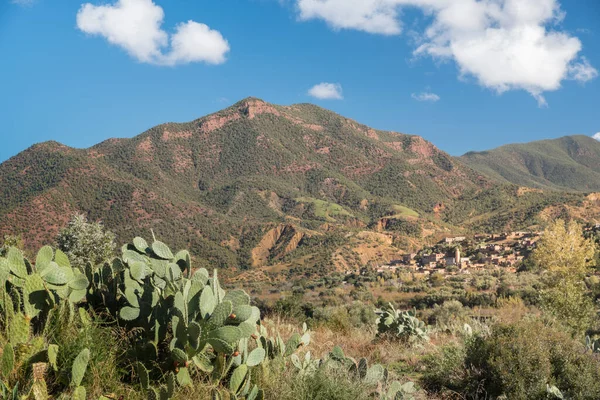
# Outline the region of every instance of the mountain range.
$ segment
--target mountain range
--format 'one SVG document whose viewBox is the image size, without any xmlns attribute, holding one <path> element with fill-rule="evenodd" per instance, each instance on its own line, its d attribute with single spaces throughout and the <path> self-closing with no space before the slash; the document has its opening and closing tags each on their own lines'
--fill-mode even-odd
<svg viewBox="0 0 600 400">
<path fill-rule="evenodd" d="M 530 227 L 561 215 L 589 219 L 596 215 L 600 203 L 593 192 L 600 189 L 600 142 L 579 136 L 522 145 L 509 145 L 492 151 L 452 157 L 419 136 L 376 130 L 311 104 L 280 106 L 249 97 L 220 112 L 186 123 L 164 123 L 130 139 L 110 139 L 87 149 L 74 149 L 52 141 L 38 144 L 0 164 L 0 234 L 21 234 L 29 250 L 51 242 L 73 213 L 84 213 L 92 220 L 100 220 L 118 236 L 118 242 L 126 242 L 136 235 L 150 236 L 150 230 L 174 247 L 190 249 L 197 257 L 197 264 L 242 270 L 244 279 L 273 279 L 282 273 L 317 274 L 333 270 L 345 270 L 376 262 L 389 261 L 401 253 L 450 234 L 472 231 L 495 231 Z"/>
<path fill-rule="evenodd" d="M 552 140 L 546 140 L 522 144 L 512 144 L 488 151 L 482 152 L 470 152 L 459 158 L 465 164 L 485 175 L 498 181 L 536 188 L 583 192 L 600 191 L 600 142 L 588 136 L 578 135 L 564 137 Z"/>
</svg>

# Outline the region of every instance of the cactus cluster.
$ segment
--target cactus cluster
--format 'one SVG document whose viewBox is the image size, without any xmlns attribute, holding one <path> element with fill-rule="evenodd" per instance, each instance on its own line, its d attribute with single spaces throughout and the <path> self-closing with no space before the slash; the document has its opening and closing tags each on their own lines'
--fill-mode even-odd
<svg viewBox="0 0 600 400">
<path fill-rule="evenodd" d="M 390 302 L 384 309 L 375 310 L 378 317 L 376 322 L 379 336 L 386 336 L 407 342 L 424 341 L 429 341 L 428 329 L 425 323 L 417 318 L 415 310 L 407 311 L 396 310 Z"/>
<path fill-rule="evenodd" d="M 373 394 L 382 399 L 412 399 L 413 383 L 388 382 L 388 370 L 378 364 L 369 367 L 366 359 L 353 360 L 337 346 L 324 360 L 313 358 L 309 350 L 299 357 L 298 351 L 310 344 L 311 334 L 306 324 L 285 341 L 278 332 L 271 332 L 260 322 L 260 309 L 250 304 L 250 297 L 242 290 L 225 291 L 220 285 L 216 269 L 212 275 L 203 267 L 192 273 L 191 258 L 187 250 L 173 253 L 167 245 L 155 239 L 150 244 L 138 236 L 132 243 L 122 247 L 120 257 L 102 266 L 87 265 L 82 271 L 72 267 L 64 253 L 46 246 L 40 250 L 33 265 L 27 261 L 19 250 L 11 248 L 0 260 L 0 330 L 9 341 L 2 350 L 0 358 L 0 396 L 17 399 L 17 395 L 40 400 L 49 399 L 46 376 L 54 373 L 54 380 L 71 389 L 57 398 L 86 399 L 87 395 L 83 382 L 91 357 L 89 349 L 80 350 L 67 373 L 62 365 L 60 375 L 57 363 L 59 351 L 57 344 L 46 345 L 41 334 L 49 326 L 75 322 L 84 328 L 92 323 L 88 310 L 108 313 L 132 332 L 133 348 L 127 352 L 133 375 L 149 399 L 167 400 L 173 398 L 178 387 L 192 385 L 192 377 L 212 382 L 212 399 L 263 400 L 265 395 L 257 384 L 257 377 L 268 373 L 271 362 L 294 366 L 301 377 L 313 375 L 321 368 L 334 368 L 342 370 L 374 389 Z M 391 306 L 380 313 L 380 332 L 394 332 L 397 336 L 427 338 L 427 328 L 411 312 L 398 312 Z M 31 378 L 28 386 L 19 388 L 18 383 L 25 370 Z"/>
<path fill-rule="evenodd" d="M 80 302 L 86 297 L 89 281 L 82 271 L 72 267 L 66 255 L 59 250 L 55 251 L 47 245 L 39 251 L 34 264 L 25 259 L 21 251 L 15 248 L 9 248 L 5 257 L 0 258 L 0 328 L 9 342 L 2 348 L 2 357 L 0 361 L 0 390 L 2 397 L 16 399 L 18 394 L 23 398 L 33 398 L 37 400 L 43 400 L 48 398 L 45 376 L 48 369 L 57 370 L 58 345 L 47 345 L 39 334 L 44 333 L 48 326 L 47 321 L 58 314 L 67 315 L 68 320 L 72 320 L 75 314 L 75 304 Z M 73 366 L 72 373 L 73 399 L 85 398 L 85 389 L 80 386 L 89 361 L 89 349 L 86 354 L 82 354 Z M 22 371 L 31 371 L 30 378 L 26 384 L 19 387 L 19 378 Z"/>
<path fill-rule="evenodd" d="M 49 368 L 56 372 L 59 347 L 55 345 L 49 345 L 46 349 L 39 350 L 44 343 L 39 340 L 28 338 L 28 342 L 14 345 L 9 342 L 3 347 L 0 362 L 0 398 L 7 399 L 23 399 L 48 400 L 49 398 L 46 382 L 46 375 Z M 86 400 L 86 389 L 81 385 L 87 369 L 90 357 L 90 351 L 86 348 L 81 351 L 75 359 L 70 370 L 70 379 L 69 384 L 72 388 L 71 400 Z M 25 387 L 19 389 L 19 380 L 17 379 L 18 369 L 31 370 L 31 379 Z M 69 396 L 63 395 L 59 399 L 65 399 Z M 21 392 L 21 398 L 17 394 Z"/>
<path fill-rule="evenodd" d="M 0 367 L 3 394 L 8 397 L 8 392 L 23 393 L 25 389 L 9 388 L 17 375 L 17 368 L 31 368 L 35 364 L 39 370 L 57 370 L 58 347 L 54 344 L 47 347 L 34 337 L 58 321 L 71 324 L 77 315 L 82 326 L 92 323 L 86 309 L 109 313 L 139 335 L 135 339 L 135 351 L 127 352 L 133 356 L 131 363 L 142 387 L 148 394 L 148 398 L 168 399 L 173 397 L 177 386 L 191 385 L 193 375 L 212 380 L 215 387 L 213 397 L 258 400 L 265 396 L 253 380 L 252 369 L 278 356 L 288 356 L 311 340 L 305 325 L 302 334 L 297 334 L 284 343 L 279 336 L 270 339 L 265 328 L 259 326 L 260 310 L 250 305 L 250 297 L 242 290 L 225 291 L 220 285 L 216 269 L 212 275 L 202 267 L 193 273 L 188 251 L 173 253 L 165 243 L 155 240 L 150 244 L 139 237 L 121 248 L 121 257 L 101 266 L 87 265 L 82 271 L 72 267 L 64 253 L 47 246 L 41 249 L 34 264 L 29 263 L 18 249 L 11 248 L 0 261 L 0 329 L 9 342 L 2 351 Z M 86 399 L 86 390 L 81 384 L 90 357 L 89 350 L 83 350 L 75 359 L 69 375 L 70 396 L 75 399 Z M 34 393 L 34 398 L 45 399 L 47 395 L 44 379 L 33 379 L 28 393 Z M 25 360 L 23 348 L 33 356 Z M 84 309 L 75 305 L 85 299 Z"/>
<path fill-rule="evenodd" d="M 344 353 L 341 347 L 337 346 L 329 353 L 329 362 L 336 363 L 346 369 L 353 378 L 359 380 L 367 385 L 384 386 L 387 384 L 389 374 L 388 369 L 379 364 L 369 366 L 368 361 L 364 358 L 362 358 L 358 361 L 351 357 L 347 357 Z"/>
<path fill-rule="evenodd" d="M 351 357 L 347 357 L 341 347 L 335 346 L 325 359 L 312 359 L 310 352 L 305 353 L 303 361 L 294 354 L 291 357 L 292 362 L 301 377 L 315 374 L 320 368 L 335 369 L 347 372 L 353 380 L 359 381 L 365 385 L 373 388 L 372 396 L 381 400 L 414 400 L 412 394 L 416 392 L 413 381 L 402 384 L 396 381 L 388 382 L 389 373 L 387 369 L 380 364 L 376 364 L 369 366 L 366 358 L 362 358 L 358 361 Z"/>
<path fill-rule="evenodd" d="M 280 357 L 284 358 L 292 356 L 299 348 L 310 345 L 311 335 L 305 322 L 302 327 L 302 333 L 295 332 L 284 342 L 279 333 L 271 336 L 268 330 L 265 326 L 259 326 L 258 330 L 257 345 L 265 350 L 267 358 L 271 360 Z"/>
<path fill-rule="evenodd" d="M 172 397 L 176 383 L 181 386 L 191 385 L 193 374 L 208 376 L 220 389 L 215 391 L 217 397 L 223 389 L 236 398 L 257 399 L 262 392 L 251 383 L 250 370 L 265 360 L 267 351 L 258 344 L 249 350 L 248 342 L 253 336 L 258 337 L 257 324 L 261 318 L 259 308 L 250 305 L 250 297 L 243 290 L 234 290 L 227 292 L 221 287 L 216 270 L 211 275 L 203 267 L 192 273 L 189 252 L 183 251 L 174 254 L 168 246 L 155 239 L 150 246 L 144 239 L 138 237 L 130 244 L 122 247 L 122 257 L 101 268 L 87 268 L 92 285 L 89 301 L 107 309 L 131 328 L 142 329 L 144 338 L 138 345 L 136 369 L 142 388 L 148 391 L 148 398 L 167 399 Z M 153 382 L 163 385 L 156 389 L 151 386 Z"/>
<path fill-rule="evenodd" d="M 40 324 L 39 328 L 43 328 L 43 322 L 48 312 L 63 300 L 67 301 L 73 304 L 80 302 L 85 298 L 89 284 L 88 278 L 78 268 L 73 268 L 65 254 L 59 250 L 54 251 L 51 247 L 45 246 L 38 252 L 34 266 L 24 258 L 22 252 L 15 248 L 10 248 L 5 258 L 0 258 L 0 307 L 3 312 L 3 329 L 9 330 L 7 320 L 12 320 L 16 313 L 29 321 L 37 317 Z"/>
</svg>

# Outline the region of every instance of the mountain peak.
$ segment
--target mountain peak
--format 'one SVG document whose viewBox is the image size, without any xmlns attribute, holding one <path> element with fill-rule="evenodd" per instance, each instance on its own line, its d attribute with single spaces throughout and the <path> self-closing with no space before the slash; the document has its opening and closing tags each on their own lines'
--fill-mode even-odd
<svg viewBox="0 0 600 400">
<path fill-rule="evenodd" d="M 142 232 L 152 229 L 162 236 L 170 236 L 175 247 L 190 247 L 208 263 L 229 267 L 254 262 L 254 250 L 267 254 L 265 260 L 281 256 L 278 249 L 294 249 L 307 228 L 324 234 L 334 228 L 340 232 L 383 228 L 396 232 L 443 229 L 436 222 L 465 224 L 465 220 L 483 215 L 496 218 L 472 196 L 492 188 L 490 181 L 438 149 L 421 137 L 377 130 L 312 104 L 276 105 L 255 97 L 248 97 L 221 111 L 190 122 L 162 124 L 130 139 L 110 139 L 87 150 L 70 149 L 56 142 L 40 143 L 0 166 L 0 233 L 16 227 L 31 248 L 52 240 L 71 213 L 84 211 L 91 220 L 101 220 L 124 241 L 135 230 Z M 284 245 L 280 237 L 289 238 L 294 244 Z M 291 222 L 300 228 L 285 228 Z M 273 222 L 284 227 L 273 230 Z M 385 218 L 387 228 L 378 223 Z M 572 151 L 580 158 L 588 157 Z"/>
<path fill-rule="evenodd" d="M 234 104 L 234 105 L 246 103 L 251 102 L 267 103 L 267 102 L 257 97 L 251 96 L 250 96 L 241 100 Z"/>
</svg>

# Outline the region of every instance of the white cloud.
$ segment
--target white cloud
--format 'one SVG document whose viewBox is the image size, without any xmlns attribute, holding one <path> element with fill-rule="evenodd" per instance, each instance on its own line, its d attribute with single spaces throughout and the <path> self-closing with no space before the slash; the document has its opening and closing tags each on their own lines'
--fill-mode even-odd
<svg viewBox="0 0 600 400">
<path fill-rule="evenodd" d="M 597 140 L 600 141 L 600 132 L 597 133 L 592 136 L 592 137 Z"/>
<path fill-rule="evenodd" d="M 581 62 L 573 65 L 569 66 L 569 75 L 570 79 L 582 82 L 586 82 L 596 78 L 598 76 L 598 72 L 589 62 L 585 57 L 581 57 Z"/>
<path fill-rule="evenodd" d="M 401 31 L 399 23 L 397 19 L 397 11 L 396 4 L 390 1 L 373 0 L 298 0 L 299 16 L 301 20 L 307 20 L 320 18 L 326 20 L 334 29 L 356 29 L 371 33 L 375 33 L 389 35 L 397 34 Z"/>
<path fill-rule="evenodd" d="M 472 77 L 482 86 L 500 93 L 510 90 L 525 90 L 537 99 L 540 105 L 546 105 L 543 93 L 558 90 L 565 79 L 586 82 L 598 76 L 597 70 L 580 54 L 582 47 L 580 40 L 566 32 L 560 31 L 558 25 L 565 16 L 557 0 L 296 0 L 300 20 L 322 19 L 335 29 L 353 29 L 371 33 L 391 35 L 401 33 L 402 27 L 400 16 L 404 8 L 418 8 L 431 18 L 431 23 L 418 39 L 418 45 L 414 52 L 415 56 L 428 56 L 438 60 L 452 60 L 457 64 L 462 78 Z"/>
<path fill-rule="evenodd" d="M 342 88 L 341 84 L 327 83 L 324 82 L 316 85 L 309 90 L 308 93 L 309 95 L 318 99 L 327 100 L 339 100 L 343 99 Z"/>
<path fill-rule="evenodd" d="M 165 58 L 166 63 L 173 65 L 179 63 L 202 62 L 213 64 L 223 64 L 226 60 L 226 55 L 229 50 L 229 44 L 218 31 L 210 29 L 207 25 L 195 22 L 190 20 L 186 23 L 182 23 L 177 26 L 176 31 L 171 38 L 171 51 Z"/>
<path fill-rule="evenodd" d="M 421 92 L 423 93 L 415 94 L 417 93 L 412 93 L 411 97 L 416 100 L 422 102 L 436 102 L 440 100 L 440 96 L 434 93 L 428 92 Z"/>
<path fill-rule="evenodd" d="M 124 49 L 133 57 L 141 62 L 160 65 L 174 65 L 195 62 L 204 62 L 210 64 L 220 64 L 226 61 L 226 55 L 229 51 L 229 44 L 218 31 L 210 29 L 207 25 L 191 21 L 177 25 L 174 33 L 170 35 L 161 28 L 164 17 L 164 10 L 151 0 L 117 0 L 115 4 L 95 6 L 89 3 L 83 4 L 77 14 L 77 27 L 85 33 L 104 37 L 108 42 Z"/>
</svg>

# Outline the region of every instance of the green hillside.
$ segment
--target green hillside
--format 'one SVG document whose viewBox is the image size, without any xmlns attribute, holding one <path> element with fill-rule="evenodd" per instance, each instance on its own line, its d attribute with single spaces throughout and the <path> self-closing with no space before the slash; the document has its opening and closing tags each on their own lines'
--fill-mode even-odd
<svg viewBox="0 0 600 400">
<path fill-rule="evenodd" d="M 511 144 L 488 151 L 467 153 L 459 159 L 472 168 L 492 178 L 505 182 L 536 188 L 587 192 L 600 191 L 600 143 L 591 137 L 578 135 L 523 144 Z"/>
<path fill-rule="evenodd" d="M 377 230 L 395 223 L 378 224 L 381 219 L 411 220 L 412 232 L 420 232 L 423 226 L 429 236 L 455 230 L 485 227 L 490 220 L 489 229 L 521 228 L 538 223 L 538 213 L 551 205 L 580 201 L 581 196 L 536 193 L 516 197 L 517 186 L 499 185 L 466 166 L 418 136 L 376 130 L 311 104 L 277 106 L 249 97 L 224 110 L 188 123 L 169 123 L 158 126 L 130 139 L 111 139 L 87 149 L 74 149 L 52 142 L 36 145 L 0 165 L 0 234 L 22 234 L 29 249 L 51 241 L 74 212 L 84 213 L 92 220 L 101 220 L 125 243 L 135 232 L 149 235 L 151 229 L 159 236 L 169 237 L 175 247 L 192 249 L 201 265 L 249 268 L 287 260 L 310 260 L 315 270 L 324 271 L 328 268 L 348 268 L 358 257 L 348 245 L 360 230 Z M 397 230 L 386 234 L 397 238 L 403 232 Z M 401 248 L 389 247 L 389 253 L 400 252 Z M 498 203 L 497 198 L 508 198 L 510 202 Z"/>
</svg>

